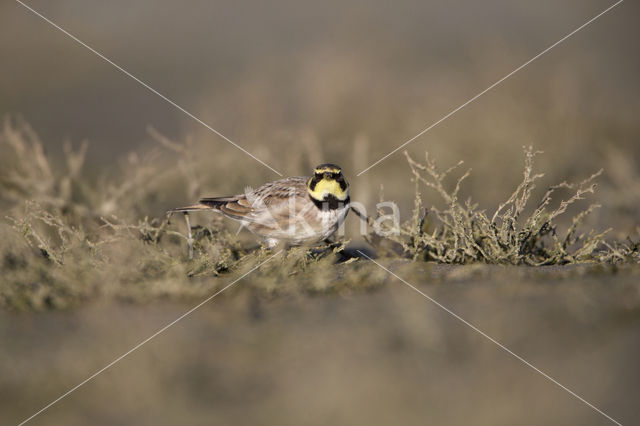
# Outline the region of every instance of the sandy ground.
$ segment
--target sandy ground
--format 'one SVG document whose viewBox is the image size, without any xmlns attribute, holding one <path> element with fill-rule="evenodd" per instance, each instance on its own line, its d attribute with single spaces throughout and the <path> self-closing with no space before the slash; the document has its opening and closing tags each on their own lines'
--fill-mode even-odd
<svg viewBox="0 0 640 426">
<path fill-rule="evenodd" d="M 271 424 L 275 425 L 374 424 L 477 424 L 481 425 L 542 424 L 613 424 L 606 418 L 400 282 L 391 279 L 376 291 L 334 295 L 261 297 L 244 290 L 215 299 L 32 420 L 30 424 L 139 424 Z M 429 275 L 446 274 L 447 280 L 424 280 L 419 288 L 624 425 L 631 424 L 640 416 L 640 370 L 637 359 L 640 348 L 640 281 L 636 272 L 592 273 L 584 277 L 577 268 L 536 269 L 508 268 L 436 267 Z M 66 312 L 0 314 L 0 413 L 2 425 L 18 423 L 187 310 L 192 305 L 165 302 L 142 305 L 112 304 L 90 306 Z"/>
</svg>

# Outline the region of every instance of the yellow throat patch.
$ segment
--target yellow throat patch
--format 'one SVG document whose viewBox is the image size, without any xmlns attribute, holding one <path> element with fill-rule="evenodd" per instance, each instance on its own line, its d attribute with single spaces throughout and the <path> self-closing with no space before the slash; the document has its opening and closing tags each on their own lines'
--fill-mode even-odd
<svg viewBox="0 0 640 426">
<path fill-rule="evenodd" d="M 333 195 L 337 200 L 343 201 L 348 198 L 348 194 L 349 188 L 342 189 L 339 182 L 333 179 L 322 178 L 322 179 L 318 181 L 312 189 L 312 184 L 313 178 L 309 180 L 307 185 L 309 194 L 313 198 L 317 200 L 323 200 L 326 195 Z"/>
</svg>

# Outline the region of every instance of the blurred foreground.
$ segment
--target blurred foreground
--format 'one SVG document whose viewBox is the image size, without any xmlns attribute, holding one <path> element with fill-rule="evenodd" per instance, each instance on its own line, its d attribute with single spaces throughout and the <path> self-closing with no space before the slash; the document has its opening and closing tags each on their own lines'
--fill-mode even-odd
<svg viewBox="0 0 640 426">
<path fill-rule="evenodd" d="M 252 291 L 250 276 L 34 419 L 31 424 L 261 424 L 265 425 L 334 424 L 518 424 L 525 425 L 558 424 L 604 425 L 609 421 L 395 279 L 387 278 L 385 288 L 375 292 L 348 292 L 328 297 L 297 296 L 269 298 Z M 623 424 L 630 424 L 640 415 L 637 358 L 640 347 L 640 297 L 638 268 L 614 274 L 583 273 L 580 267 L 544 268 L 437 267 L 430 272 L 421 264 L 397 264 L 391 269 Z M 7 425 L 21 421 L 187 310 L 191 305 L 161 303 L 151 306 L 119 304 L 91 305 L 74 311 L 25 314 L 1 313 L 0 412 Z M 426 275 L 438 283 L 414 281 Z"/>
</svg>

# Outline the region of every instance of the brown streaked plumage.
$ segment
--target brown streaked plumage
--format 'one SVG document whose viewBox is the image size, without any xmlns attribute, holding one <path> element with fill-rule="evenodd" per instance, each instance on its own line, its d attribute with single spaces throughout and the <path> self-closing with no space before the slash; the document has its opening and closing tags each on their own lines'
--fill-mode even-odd
<svg viewBox="0 0 640 426">
<path fill-rule="evenodd" d="M 173 212 L 181 212 L 211 210 L 219 212 L 230 218 L 240 221 L 247 229 L 265 239 L 269 246 L 274 246 L 280 241 L 295 245 L 325 240 L 336 231 L 347 215 L 349 208 L 349 187 L 339 167 L 333 164 L 323 164 L 316 168 L 312 177 L 290 177 L 267 183 L 254 190 L 248 188 L 245 193 L 228 197 L 202 198 L 198 204 L 171 210 Z"/>
</svg>

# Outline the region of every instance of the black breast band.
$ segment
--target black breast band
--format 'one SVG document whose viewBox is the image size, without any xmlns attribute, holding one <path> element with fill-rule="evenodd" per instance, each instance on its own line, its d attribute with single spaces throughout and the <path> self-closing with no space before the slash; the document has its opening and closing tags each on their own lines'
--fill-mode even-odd
<svg viewBox="0 0 640 426">
<path fill-rule="evenodd" d="M 322 210 L 334 210 L 339 208 L 344 207 L 350 204 L 350 197 L 348 197 L 344 200 L 339 200 L 333 195 L 329 194 L 324 197 L 324 200 L 317 200 L 312 197 L 310 197 L 316 206 L 318 208 Z"/>
</svg>

